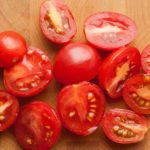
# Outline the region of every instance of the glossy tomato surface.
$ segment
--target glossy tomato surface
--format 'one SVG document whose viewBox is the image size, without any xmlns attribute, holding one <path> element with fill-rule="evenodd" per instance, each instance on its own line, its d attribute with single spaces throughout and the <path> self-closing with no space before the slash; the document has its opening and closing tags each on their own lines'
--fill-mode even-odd
<svg viewBox="0 0 150 150">
<path fill-rule="evenodd" d="M 83 81 L 88 81 L 92 79 L 97 75 L 99 67 L 101 63 L 101 59 L 99 54 L 95 49 L 90 46 L 86 44 L 80 43 L 70 43 L 61 49 L 57 56 L 55 60 L 53 73 L 54 71 L 54 77 L 61 83 L 66 84 L 70 84 L 77 83 Z"/>
<path fill-rule="evenodd" d="M 32 96 L 39 93 L 40 92 L 49 84 L 52 78 L 52 67 L 48 57 L 44 54 L 44 52 L 36 48 L 30 47 L 29 46 L 27 54 L 24 56 L 23 60 L 19 62 L 12 67 L 4 70 L 4 84 L 6 89 L 11 93 L 17 96 L 23 97 Z"/>
<path fill-rule="evenodd" d="M 108 50 L 113 50 L 121 47 L 128 44 L 135 38 L 137 31 L 135 23 L 128 17 L 122 14 L 117 13 L 113 12 L 100 12 L 88 17 L 85 22 L 84 29 L 85 34 L 87 41 L 98 48 Z"/>
<path fill-rule="evenodd" d="M 25 39 L 19 34 L 13 31 L 5 31 L 0 33 L 0 67 L 9 67 L 13 65 L 19 61 L 22 60 L 23 57 L 27 50 L 26 43 Z"/>
<path fill-rule="evenodd" d="M 131 109 L 133 109 L 135 112 L 143 114 L 150 114 L 150 75 L 146 74 L 137 74 L 126 81 L 123 91 L 123 96 L 125 101 Z"/>
<path fill-rule="evenodd" d="M 57 106 L 60 117 L 63 124 L 65 128 L 76 134 L 85 136 L 90 134 L 94 132 L 98 127 L 103 116 L 105 108 L 105 98 L 100 88 L 94 84 L 87 82 L 82 82 L 77 84 L 69 85 L 63 88 L 58 95 L 58 104 Z"/>
<path fill-rule="evenodd" d="M 1 91 L 0 89 L 0 132 L 5 130 L 9 128 L 15 121 L 19 111 L 19 104 L 17 99 L 16 98 L 5 91 Z"/>
<path fill-rule="evenodd" d="M 139 72 L 140 70 L 140 54 L 138 50 L 136 48 L 132 47 L 126 47 L 117 50 L 110 54 L 103 62 L 100 68 L 99 75 L 99 81 L 101 85 L 105 90 L 110 97 L 116 99 L 114 98 L 119 98 L 122 94 L 122 89 L 126 80 L 130 77 Z"/>
<path fill-rule="evenodd" d="M 66 4 L 61 0 L 47 0 L 43 2 L 40 9 L 40 26 L 44 35 L 51 41 L 57 43 L 61 44 L 69 42 L 74 36 L 76 34 L 77 30 L 76 24 L 73 16 L 70 10 Z"/>
<path fill-rule="evenodd" d="M 55 112 L 52 107 L 50 107 L 47 103 L 35 101 L 36 102 L 32 102 L 22 107 L 22 108 L 15 124 L 15 134 L 18 141 L 22 147 L 26 150 L 49 150 L 57 141 L 59 137 L 61 128 L 61 124 L 57 114 Z"/>
<path fill-rule="evenodd" d="M 123 109 L 119 109 L 115 108 L 117 109 L 112 109 L 107 112 L 104 117 L 102 121 L 102 127 L 105 134 L 111 141 L 122 144 L 127 144 L 136 143 L 141 141 L 144 140 L 145 137 L 148 131 L 148 122 L 146 118 L 137 114 L 134 112 L 129 110 Z"/>
</svg>

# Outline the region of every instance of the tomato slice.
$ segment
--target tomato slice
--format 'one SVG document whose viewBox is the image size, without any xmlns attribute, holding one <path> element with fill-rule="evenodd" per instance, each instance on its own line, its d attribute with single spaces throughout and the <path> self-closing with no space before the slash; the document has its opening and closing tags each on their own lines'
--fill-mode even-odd
<svg viewBox="0 0 150 150">
<path fill-rule="evenodd" d="M 111 12 L 100 12 L 88 17 L 85 22 L 84 29 L 85 34 L 87 41 L 98 48 L 108 50 L 113 50 L 121 47 L 128 44 L 135 38 L 137 31 L 135 23 L 129 18 L 126 16 L 122 14 Z"/>
<path fill-rule="evenodd" d="M 112 53 L 105 59 L 100 68 L 99 75 L 99 81 L 101 85 L 106 91 L 108 95 L 112 98 L 119 98 L 122 94 L 122 89 L 126 80 L 130 77 L 139 72 L 140 70 L 140 54 L 138 50 L 136 48 L 132 47 L 126 47 L 117 50 Z"/>
<path fill-rule="evenodd" d="M 36 48 L 30 47 L 29 46 L 27 54 L 24 56 L 23 60 L 16 64 L 12 67 L 4 70 L 4 84 L 7 90 L 14 95 L 23 97 L 32 96 L 39 93 L 40 92 L 48 85 L 52 78 L 52 67 L 50 62 L 47 56 L 40 50 Z"/>
<path fill-rule="evenodd" d="M 104 117 L 102 121 L 102 127 L 105 134 L 111 141 L 122 144 L 127 144 L 136 143 L 142 141 L 145 137 L 148 131 L 148 123 L 147 119 L 143 116 L 141 116 L 132 111 L 124 109 L 119 109 L 115 108 L 117 109 L 112 109 L 107 112 Z"/>
<path fill-rule="evenodd" d="M 0 91 L 0 131 L 3 131 L 9 128 L 14 122 L 15 121 L 19 111 L 19 104 L 17 99 L 16 98 L 5 91 Z"/>
<path fill-rule="evenodd" d="M 56 0 L 47 0 L 43 2 L 40 9 L 40 26 L 44 35 L 51 41 L 57 43 L 61 44 L 69 42 L 74 36 L 76 34 L 77 30 L 76 24 L 73 16 L 67 5 L 62 1 Z"/>
<path fill-rule="evenodd" d="M 81 83 L 65 86 L 60 92 L 58 96 L 58 111 L 61 118 L 63 124 L 67 129 L 76 134 L 81 135 L 88 135 L 94 132 L 98 127 L 102 117 L 103 117 L 104 112 L 105 108 L 105 98 L 100 88 L 95 85 L 91 83 L 87 82 L 81 82 Z"/>
<path fill-rule="evenodd" d="M 25 150 L 48 150 L 55 144 L 58 139 L 60 135 L 61 128 L 61 124 L 59 119 L 57 115 L 51 106 L 50 107 L 47 103 L 35 101 L 36 102 L 32 102 L 22 107 L 22 108 L 15 124 L 15 134 L 18 141 L 22 146 Z"/>
<path fill-rule="evenodd" d="M 150 114 L 150 75 L 146 74 L 137 74 L 126 81 L 123 91 L 123 96 L 125 101 L 131 109 L 133 109 L 135 112 L 143 114 Z"/>
</svg>

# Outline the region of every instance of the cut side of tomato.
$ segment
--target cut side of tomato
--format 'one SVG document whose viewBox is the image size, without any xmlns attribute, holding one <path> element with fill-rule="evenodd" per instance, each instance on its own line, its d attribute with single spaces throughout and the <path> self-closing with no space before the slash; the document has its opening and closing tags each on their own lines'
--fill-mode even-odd
<svg viewBox="0 0 150 150">
<path fill-rule="evenodd" d="M 4 70 L 4 84 L 7 90 L 11 93 L 17 96 L 23 97 L 32 96 L 39 93 L 40 92 L 49 84 L 52 78 L 52 66 L 50 62 L 48 57 L 40 50 L 36 48 L 30 47 L 29 46 L 27 53 L 24 57 L 23 60 L 19 62 L 12 67 Z"/>
<path fill-rule="evenodd" d="M 76 24 L 72 14 L 68 7 L 63 1 L 55 0 L 47 0 L 43 2 L 40 9 L 40 25 L 43 33 L 50 41 L 61 44 L 69 42 L 74 36 L 76 34 L 77 30 Z"/>
<path fill-rule="evenodd" d="M 119 109 L 115 108 L 117 109 L 112 109 L 106 113 L 102 121 L 102 127 L 105 134 L 111 141 L 122 144 L 127 144 L 136 143 L 141 141 L 144 140 L 145 137 L 148 131 L 148 123 L 147 119 L 143 116 L 141 116 L 132 111 L 124 109 Z"/>
<path fill-rule="evenodd" d="M 61 118 L 61 120 L 64 126 L 65 127 L 72 132 L 79 135 L 83 135 L 85 136 L 90 134 L 94 132 L 98 127 L 103 116 L 105 108 L 105 98 L 102 92 L 99 87 L 98 87 L 94 84 L 87 82 L 82 82 L 78 84 L 69 85 L 63 88 L 60 92 L 58 96 L 58 106 L 57 106 L 59 114 Z"/>
<path fill-rule="evenodd" d="M 135 38 L 137 31 L 135 23 L 128 17 L 122 14 L 117 13 L 113 12 L 100 12 L 88 17 L 85 22 L 84 29 L 85 34 L 87 41 L 98 48 L 106 50 L 113 50 L 121 47 L 128 44 Z"/>
<path fill-rule="evenodd" d="M 122 91 L 124 84 L 127 79 L 140 71 L 140 54 L 138 50 L 136 48 L 132 47 L 126 47 L 117 50 L 112 53 L 105 59 L 100 67 L 99 74 L 99 80 L 100 84 L 106 91 L 108 95 L 112 98 L 118 98 L 122 95 Z"/>
</svg>

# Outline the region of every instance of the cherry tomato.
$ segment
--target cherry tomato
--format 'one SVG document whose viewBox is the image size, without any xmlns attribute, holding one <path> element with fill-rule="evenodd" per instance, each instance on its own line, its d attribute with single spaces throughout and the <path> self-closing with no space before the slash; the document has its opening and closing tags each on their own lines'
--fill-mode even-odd
<svg viewBox="0 0 150 150">
<path fill-rule="evenodd" d="M 115 108 L 117 109 L 112 109 L 106 113 L 102 121 L 102 127 L 105 134 L 111 141 L 122 144 L 127 144 L 136 143 L 142 141 L 145 137 L 148 131 L 148 123 L 147 119 L 143 116 L 141 116 L 132 111 L 124 109 L 119 109 Z"/>
<path fill-rule="evenodd" d="M 36 48 L 30 47 L 29 46 L 27 53 L 24 57 L 22 61 L 16 64 L 12 67 L 4 70 L 4 84 L 7 90 L 14 95 L 22 97 L 32 96 L 39 93 L 40 92 L 48 85 L 52 78 L 52 67 L 50 62 L 47 56 L 40 50 Z"/>
<path fill-rule="evenodd" d="M 135 38 L 137 31 L 135 23 L 129 18 L 126 16 L 118 13 L 110 12 L 100 12 L 88 17 L 86 21 L 85 20 L 84 30 L 87 41 L 98 48 L 108 50 L 113 50 L 121 47 L 128 44 Z"/>
<path fill-rule="evenodd" d="M 63 124 L 67 129 L 76 134 L 85 136 L 90 134 L 94 132 L 98 127 L 101 120 L 103 116 L 105 108 L 105 98 L 100 88 L 94 84 L 87 82 L 81 82 L 81 83 L 65 86 L 60 92 L 58 96 L 58 106 L 57 106 L 60 117 Z"/>
<path fill-rule="evenodd" d="M 61 124 L 59 119 L 53 108 L 48 105 L 47 103 L 35 101 L 36 102 L 32 102 L 22 107 L 22 108 L 15 124 L 15 134 L 18 141 L 22 147 L 26 150 L 49 150 L 57 141 L 59 137 L 61 129 Z"/>
<path fill-rule="evenodd" d="M 0 131 L 3 131 L 9 128 L 14 122 L 15 121 L 19 111 L 19 104 L 17 99 L 16 98 L 5 91 L 0 91 Z"/>
<path fill-rule="evenodd" d="M 97 75 L 99 67 L 101 63 L 101 59 L 100 56 L 96 50 L 90 46 L 86 44 L 80 43 L 70 43 L 61 49 L 56 58 L 54 65 L 54 75 L 56 79 L 60 82 L 64 84 L 70 84 L 77 83 L 83 81 L 88 81 L 92 79 Z"/>
<path fill-rule="evenodd" d="M 56 43 L 60 43 L 61 44 L 69 42 L 74 36 L 76 34 L 77 30 L 76 24 L 73 16 L 67 5 L 62 1 L 56 0 L 47 0 L 42 3 L 40 11 L 40 26 L 44 35 L 51 41 Z"/>
<path fill-rule="evenodd" d="M 11 31 L 4 31 L 6 32 L 1 32 L 0 35 L 0 67 L 9 67 L 13 65 L 19 61 L 22 60 L 23 57 L 27 50 L 26 43 L 25 39 L 22 36 L 15 32 Z"/>
<path fill-rule="evenodd" d="M 133 109 L 135 112 L 143 114 L 150 114 L 150 75 L 146 74 L 137 74 L 126 81 L 123 91 L 123 96 L 125 101 L 131 109 Z"/>
<path fill-rule="evenodd" d="M 112 53 L 105 59 L 100 68 L 99 75 L 99 81 L 101 85 L 106 91 L 108 95 L 112 98 L 119 98 L 122 94 L 122 89 L 126 80 L 130 77 L 139 72 L 140 70 L 140 55 L 139 51 L 135 48 L 131 47 L 126 47 L 117 50 Z"/>
</svg>

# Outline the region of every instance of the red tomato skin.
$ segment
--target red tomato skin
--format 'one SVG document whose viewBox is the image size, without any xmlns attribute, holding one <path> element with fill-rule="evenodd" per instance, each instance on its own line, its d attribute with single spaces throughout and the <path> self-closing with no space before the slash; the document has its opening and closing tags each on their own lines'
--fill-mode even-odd
<svg viewBox="0 0 150 150">
<path fill-rule="evenodd" d="M 47 31 L 47 26 L 44 19 L 48 9 L 49 9 L 48 6 L 48 2 L 49 1 L 45 0 L 41 5 L 39 17 L 40 27 L 42 32 L 49 41 L 52 42 L 59 44 L 66 44 L 71 41 L 74 36 L 75 36 L 77 32 L 77 28 L 75 20 L 73 16 L 73 15 L 68 7 L 63 0 L 59 1 L 61 0 L 52 0 L 50 1 L 54 4 L 53 5 L 57 7 L 61 10 L 65 10 L 67 15 L 69 26 L 70 24 L 70 30 L 68 31 L 63 35 L 62 34 L 60 35 L 52 31 L 50 33 L 48 29 Z"/>
<path fill-rule="evenodd" d="M 86 18 L 84 26 L 84 33 L 87 40 L 90 44 L 97 48 L 101 50 L 110 51 L 115 50 L 122 47 L 127 45 L 131 42 L 133 41 L 137 34 L 137 27 L 134 21 L 130 18 L 125 15 L 119 13 L 113 12 L 100 12 L 96 13 Z M 118 22 L 128 26 L 130 32 L 130 36 L 127 38 L 131 38 L 127 40 L 125 38 L 124 42 L 119 44 L 120 43 L 114 42 L 116 43 L 111 43 L 112 45 L 107 44 L 103 44 L 99 42 L 100 43 L 96 43 L 96 40 L 91 40 L 91 38 L 90 40 L 91 36 L 85 33 L 87 32 L 85 30 L 89 24 L 92 24 L 92 21 L 95 20 L 94 22 L 96 22 L 96 19 L 101 18 L 99 19 L 103 19 L 103 17 L 105 18 L 106 16 L 106 20 L 111 21 L 109 22 L 114 21 L 115 23 L 117 19 L 118 21 Z M 104 40 L 105 42 L 105 39 Z"/>
<path fill-rule="evenodd" d="M 18 141 L 22 147 L 26 150 L 48 150 L 54 146 L 58 140 L 60 136 L 61 130 L 61 123 L 57 114 L 51 106 L 44 102 L 40 101 L 35 101 L 26 105 L 21 108 L 20 113 L 18 117 L 14 127 L 15 135 Z M 45 139 L 43 131 L 44 129 L 44 118 L 42 118 L 41 113 L 45 113 L 50 114 L 46 117 L 50 116 L 51 124 L 47 125 L 55 129 L 51 138 L 52 138 L 49 144 Z M 27 144 L 25 136 L 26 137 L 27 137 L 29 136 L 33 137 L 34 140 L 33 139 L 32 144 Z M 34 129 L 36 126 L 38 130 L 34 131 Z M 34 141 L 35 139 L 37 141 Z M 33 128 L 32 126 L 33 124 Z M 39 132 L 39 136 L 38 134 Z"/>
<path fill-rule="evenodd" d="M 0 66 L 1 68 L 5 68 L 9 67 L 13 65 L 21 60 L 22 60 L 23 57 L 27 50 L 26 42 L 24 38 L 16 32 L 12 31 L 5 31 L 0 33 Z"/>
<path fill-rule="evenodd" d="M 55 60 L 54 66 L 53 70 L 54 76 L 59 82 L 66 85 L 69 84 L 77 83 L 83 81 L 88 81 L 92 79 L 97 75 L 99 67 L 101 63 L 101 58 L 98 52 L 93 48 L 86 44 L 75 42 L 77 43 L 71 43 L 62 48 L 59 52 Z"/>
<path fill-rule="evenodd" d="M 129 60 L 133 61 L 136 67 L 132 70 L 132 76 L 137 73 L 139 73 L 141 65 L 140 60 L 140 55 L 139 50 L 133 47 L 125 47 L 117 50 L 112 53 L 105 59 L 100 67 L 98 77 L 99 83 L 104 90 L 106 90 L 107 93 L 111 98 L 116 99 L 122 96 L 122 89 L 121 91 L 117 93 L 115 92 L 111 93 L 107 92 L 106 86 L 110 80 L 111 79 L 115 76 L 114 70 L 116 70 L 117 65 L 124 59 L 128 56 L 129 56 Z"/>
</svg>

